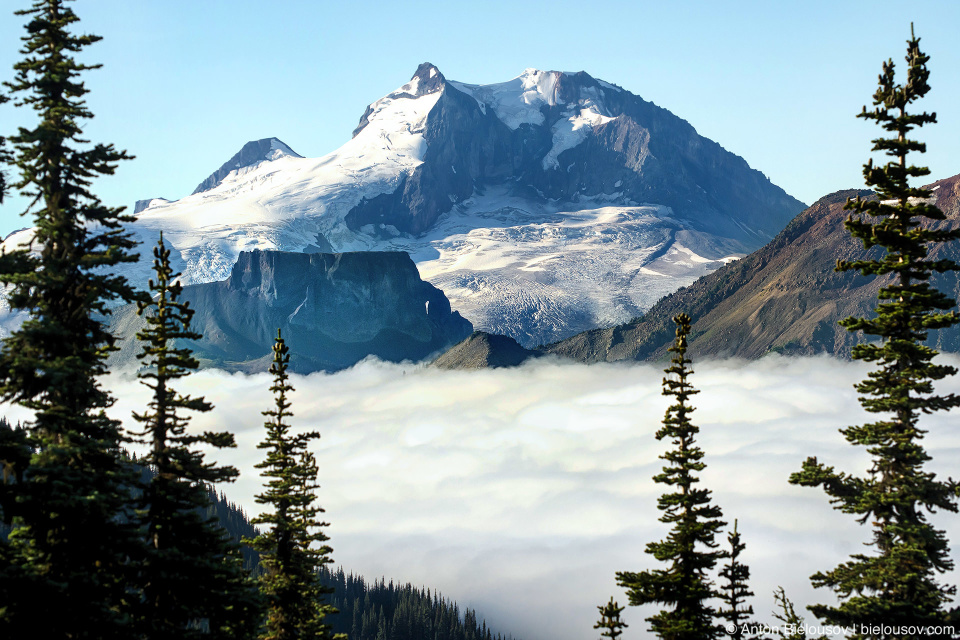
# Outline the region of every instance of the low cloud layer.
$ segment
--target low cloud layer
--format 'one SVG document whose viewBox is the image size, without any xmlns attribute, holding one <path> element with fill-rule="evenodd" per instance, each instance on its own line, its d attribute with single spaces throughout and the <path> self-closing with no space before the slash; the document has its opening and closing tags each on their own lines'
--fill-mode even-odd
<svg viewBox="0 0 960 640">
<path fill-rule="evenodd" d="M 668 401 L 660 394 L 661 368 L 646 364 L 582 365 L 540 361 L 518 369 L 456 372 L 365 362 L 345 372 L 293 377 L 293 425 L 322 432 L 316 451 L 320 468 L 320 502 L 326 509 L 335 561 L 349 571 L 431 587 L 473 609 L 495 629 L 525 640 L 580 639 L 595 636 L 596 605 L 626 598 L 613 577 L 616 570 L 640 570 L 657 566 L 644 551 L 645 544 L 665 535 L 655 503 L 663 488 L 651 482 L 666 446 L 654 438 Z M 702 392 L 693 399 L 708 467 L 702 476 L 730 525 L 737 519 L 753 574 L 754 606 L 760 621 L 771 621 L 772 590 L 781 584 L 798 606 L 830 600 L 830 594 L 810 588 L 808 576 L 861 551 L 870 531 L 832 509 L 821 490 L 790 486 L 786 479 L 811 454 L 848 472 L 864 470 L 867 458 L 845 442 L 838 428 L 866 421 L 852 386 L 867 369 L 825 357 L 794 359 L 771 357 L 758 362 L 722 361 L 696 364 L 693 381 Z M 184 391 L 204 395 L 217 406 L 213 413 L 193 419 L 195 429 L 227 428 L 237 434 L 238 448 L 219 457 L 241 469 L 243 477 L 225 493 L 253 514 L 260 481 L 253 466 L 261 458 L 256 446 L 262 436 L 262 411 L 270 405 L 268 376 L 203 372 L 192 377 Z M 960 440 L 955 415 L 925 418 L 934 471 L 955 476 Z M 111 379 L 108 385 L 119 399 L 112 412 L 125 420 L 147 400 L 147 390 L 134 381 Z M 628 607 L 625 639 L 650 637 L 644 619 L 652 610 Z M 960 538 L 960 515 L 936 514 L 933 522 L 946 529 L 956 551 Z M 951 381 L 940 388 L 960 393 L 960 381 Z M 11 408 L 7 413 L 15 419 L 24 415 Z"/>
</svg>

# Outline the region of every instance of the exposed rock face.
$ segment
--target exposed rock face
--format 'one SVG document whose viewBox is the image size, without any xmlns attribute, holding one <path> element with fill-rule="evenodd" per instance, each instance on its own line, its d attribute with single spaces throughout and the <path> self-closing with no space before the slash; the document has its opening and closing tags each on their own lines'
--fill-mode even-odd
<svg viewBox="0 0 960 640">
<path fill-rule="evenodd" d="M 171 202 L 165 198 L 150 198 L 152 199 L 136 200 L 134 208 L 134 214 L 137 214 L 143 211 L 153 204 L 156 203 L 166 203 Z"/>
<path fill-rule="evenodd" d="M 264 161 L 269 161 L 284 156 L 302 157 L 276 138 L 267 138 L 248 142 L 233 156 L 216 171 L 199 184 L 193 192 L 195 194 L 215 188 L 232 171 L 256 165 Z M 149 201 L 145 201 L 148 206 Z"/>
<path fill-rule="evenodd" d="M 518 366 L 529 359 L 538 357 L 542 354 L 524 348 L 510 337 L 478 331 L 471 335 L 465 340 L 452 347 L 433 362 L 433 366 L 444 369 L 460 369 L 467 370 Z"/>
<path fill-rule="evenodd" d="M 469 197 L 476 188 L 510 181 L 518 187 L 557 201 L 575 201 L 580 197 L 617 193 L 622 200 L 667 205 L 693 228 L 736 240 L 749 252 L 774 236 L 804 206 L 734 154 L 698 134 L 690 124 L 667 111 L 628 92 L 595 79 L 585 73 L 535 72 L 549 77 L 540 94 L 540 122 L 523 122 L 511 129 L 485 101 L 495 96 L 490 88 L 448 82 L 434 65 L 423 63 L 416 72 L 418 96 L 443 91 L 426 122 L 424 136 L 427 146 L 424 162 L 401 180 L 396 190 L 362 202 L 347 215 L 346 222 L 353 230 L 367 224 L 387 224 L 412 234 L 423 234 L 456 202 Z M 354 135 L 365 127 L 366 112 Z"/>
<path fill-rule="evenodd" d="M 407 175 L 401 176 L 397 190 L 363 201 L 346 215 L 345 221 L 354 231 L 367 224 L 390 224 L 402 232 L 419 235 L 429 230 L 441 215 L 450 210 L 454 203 L 466 199 L 489 177 L 502 181 L 509 176 L 512 161 L 511 132 L 496 116 L 492 110 L 483 113 L 473 99 L 450 86 L 438 69 L 429 63 L 422 63 L 412 79 L 418 79 L 416 97 L 443 91 L 428 117 L 423 135 L 427 147 L 422 163 Z M 369 111 L 369 106 L 353 136 L 364 129 Z"/>
<path fill-rule="evenodd" d="M 420 360 L 461 340 L 472 332 L 472 325 L 451 309 L 444 293 L 420 279 L 416 267 L 407 254 L 395 252 L 315 253 L 291 253 L 271 251 L 242 252 L 227 281 L 185 286 L 182 297 L 195 311 L 192 327 L 204 337 L 190 346 L 203 364 L 229 370 L 263 371 L 269 368 L 272 345 L 279 327 L 291 351 L 291 367 L 298 372 L 345 369 L 371 354 L 387 361 Z M 135 334 L 134 309 L 127 308 L 113 321 L 119 333 L 128 337 Z M 119 360 L 129 360 L 136 345 L 130 340 Z"/>
<path fill-rule="evenodd" d="M 870 191 L 841 191 L 825 197 L 796 217 L 787 228 L 765 247 L 702 278 L 660 301 L 644 316 L 624 325 L 585 332 L 542 348 L 545 352 L 565 356 L 584 362 L 665 358 L 673 337 L 672 317 L 684 311 L 694 319 L 690 341 L 690 353 L 694 356 L 757 358 L 771 351 L 806 355 L 825 352 L 849 358 L 850 348 L 865 337 L 847 331 L 836 323 L 844 317 L 873 315 L 879 289 L 891 280 L 833 271 L 838 259 L 853 260 L 867 256 L 860 243 L 843 228 L 845 202 L 851 197 L 874 197 Z M 955 228 L 960 224 L 960 175 L 934 183 L 936 204 L 948 217 L 942 224 Z M 943 351 L 960 352 L 960 329 L 932 331 L 928 343 Z M 933 276 L 932 284 L 955 298 L 960 294 L 960 278 L 953 272 Z M 930 258 L 960 260 L 960 243 L 937 247 L 930 251 Z"/>
</svg>

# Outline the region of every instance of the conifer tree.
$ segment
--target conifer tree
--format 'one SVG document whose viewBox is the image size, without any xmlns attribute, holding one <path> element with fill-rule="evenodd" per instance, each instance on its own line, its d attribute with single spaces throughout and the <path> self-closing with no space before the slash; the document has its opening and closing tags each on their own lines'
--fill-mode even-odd
<svg viewBox="0 0 960 640">
<path fill-rule="evenodd" d="M 267 615 L 265 640 L 324 639 L 334 638 L 330 625 L 324 622 L 324 617 L 336 611 L 331 605 L 323 603 L 322 598 L 333 590 L 321 584 L 319 569 L 332 561 L 330 547 L 325 544 L 328 538 L 321 529 L 329 524 L 318 519 L 323 510 L 315 504 L 318 470 L 315 458 L 308 450 L 308 444 L 321 436 L 315 431 L 293 434 L 286 420 L 292 416 L 288 394 L 293 390 L 288 377 L 289 351 L 278 330 L 270 372 L 273 376 L 274 407 L 262 413 L 269 419 L 265 422 L 266 437 L 257 447 L 266 451 L 266 459 L 256 466 L 267 480 L 265 491 L 256 497 L 256 503 L 266 505 L 270 510 L 253 520 L 253 524 L 266 525 L 267 529 L 249 543 L 260 554 L 262 570 L 261 590 L 266 599 Z"/>
<path fill-rule="evenodd" d="M 926 514 L 939 510 L 957 512 L 957 485 L 953 480 L 942 481 L 924 468 L 930 457 L 921 445 L 925 430 L 919 426 L 919 416 L 960 406 L 960 398 L 953 394 L 937 395 L 932 383 L 956 373 L 955 367 L 932 363 L 937 352 L 924 344 L 929 331 L 957 324 L 956 302 L 929 284 L 932 273 L 958 270 L 952 260 L 928 258 L 931 246 L 960 238 L 960 230 L 943 228 L 944 214 L 927 200 L 933 192 L 909 186 L 909 180 L 930 174 L 927 168 L 907 164 L 908 151 L 925 152 L 925 144 L 907 138 L 912 128 L 935 122 L 935 113 L 908 113 L 908 106 L 929 92 L 927 59 L 912 31 L 907 48 L 907 76 L 905 84 L 896 84 L 893 60 L 885 62 L 870 112 L 865 107 L 858 117 L 875 121 L 893 136 L 874 140 L 873 151 L 883 151 L 891 160 L 879 167 L 869 161 L 864 167 L 865 182 L 876 189 L 878 200 L 850 200 L 845 207 L 852 211 L 844 226 L 868 248 L 883 248 L 880 257 L 838 262 L 837 268 L 890 279 L 890 283 L 880 289 L 875 318 L 849 317 L 840 323 L 849 330 L 880 338 L 878 342 L 855 345 L 852 358 L 874 363 L 879 367 L 856 386 L 864 410 L 879 415 L 877 421 L 841 430 L 850 444 L 865 447 L 872 460 L 866 477 L 836 471 L 810 457 L 790 479 L 793 484 L 822 487 L 838 509 L 873 527 L 870 553 L 858 553 L 834 569 L 812 575 L 813 586 L 833 589 L 841 604 L 812 606 L 809 610 L 826 623 L 845 626 L 869 625 L 924 626 L 942 624 L 945 605 L 956 590 L 937 581 L 937 575 L 953 567 L 945 534 L 931 525 Z"/>
<path fill-rule="evenodd" d="M 604 629 L 601 633 L 601 638 L 609 638 L 612 640 L 617 640 L 623 633 L 622 629 L 629 626 L 620 619 L 620 616 L 625 607 L 619 605 L 611 598 L 607 604 L 597 607 L 600 613 L 600 619 L 594 626 L 595 629 Z"/>
<path fill-rule="evenodd" d="M 26 431 L 20 425 L 12 426 L 6 418 L 0 416 L 0 525 L 12 525 L 12 513 L 15 509 L 16 485 L 23 482 L 26 469 L 29 464 L 31 454 Z M 0 544 L 4 544 L 5 540 L 0 539 Z"/>
<path fill-rule="evenodd" d="M 729 622 L 725 627 L 728 636 L 737 640 L 746 637 L 742 628 L 751 623 L 750 617 L 755 613 L 751 605 L 744 606 L 747 598 L 755 595 L 749 589 L 748 583 L 750 576 L 750 569 L 740 561 L 740 556 L 746 545 L 741 542 L 736 519 L 732 531 L 728 532 L 728 542 L 730 546 L 727 563 L 720 572 L 720 577 L 726 581 L 720 586 L 719 597 L 725 607 L 718 609 L 717 616 Z"/>
<path fill-rule="evenodd" d="M 781 586 L 774 590 L 774 603 L 777 608 L 773 612 L 773 616 L 779 622 L 776 626 L 776 637 L 786 640 L 807 640 L 804 618 L 797 613 L 794 605 Z"/>
<path fill-rule="evenodd" d="M 651 631 L 661 638 L 676 640 L 707 640 L 719 637 L 722 630 L 715 622 L 716 612 L 708 601 L 717 595 L 708 574 L 726 553 L 716 550 L 715 536 L 724 525 L 720 508 L 712 504 L 710 491 L 696 486 L 700 481 L 696 474 L 705 468 L 703 451 L 696 444 L 695 437 L 700 429 L 689 421 L 694 408 L 688 404 L 688 398 L 698 392 L 687 379 L 693 373 L 686 355 L 690 318 L 685 313 L 673 318 L 677 326 L 675 344 L 669 349 L 674 355 L 663 382 L 663 395 L 672 396 L 676 401 L 667 409 L 662 428 L 655 434 L 658 440 L 668 439 L 674 447 L 660 457 L 668 463 L 653 480 L 675 490 L 658 498 L 658 509 L 663 512 L 659 520 L 673 527 L 664 541 L 648 543 L 646 551 L 658 561 L 668 563 L 668 567 L 640 572 L 617 572 L 618 584 L 626 588 L 630 605 L 657 603 L 673 607 L 647 618 Z"/>
<path fill-rule="evenodd" d="M 8 286 L 7 298 L 12 309 L 27 311 L 31 317 L 0 346 L 0 399 L 29 408 L 35 416 L 27 429 L 32 458 L 11 507 L 12 532 L 0 566 L 1 637 L 104 638 L 129 637 L 128 558 L 137 556 L 142 544 L 129 509 L 134 475 L 121 456 L 121 429 L 104 412 L 114 401 L 95 379 L 106 372 L 105 359 L 114 342 L 101 319 L 111 301 L 134 301 L 136 294 L 123 277 L 111 274 L 111 267 L 136 260 L 133 239 L 123 231 L 123 209 L 106 207 L 88 188 L 95 177 L 112 174 L 118 162 L 131 157 L 108 144 L 87 145 L 79 124 L 92 116 L 84 104 L 85 87 L 79 75 L 97 66 L 77 63 L 74 56 L 100 38 L 70 32 L 78 18 L 63 0 L 36 0 L 30 8 L 16 13 L 28 19 L 21 60 L 14 65 L 15 77 L 6 86 L 16 106 L 34 109 L 40 121 L 32 128 L 22 128 L 9 137 L 19 177 L 10 185 L 29 198 L 35 231 L 31 246 L 0 255 L 0 283 Z M 56 615 L 35 615 L 38 601 Z"/>
<path fill-rule="evenodd" d="M 302 629 L 304 638 L 321 638 L 336 637 L 345 640 L 342 635 L 334 636 L 331 631 L 332 627 L 325 620 L 327 616 L 338 612 L 336 608 L 324 600 L 326 595 L 333 593 L 333 589 L 324 585 L 317 574 L 321 568 L 333 562 L 332 549 L 327 543 L 329 538 L 320 527 L 330 526 L 319 519 L 324 510 L 316 503 L 316 490 L 320 488 L 316 481 L 319 470 L 314 454 L 305 450 L 301 458 L 302 472 L 297 495 L 303 506 L 296 510 L 297 527 L 301 533 L 300 543 L 300 553 L 303 566 L 301 570 L 305 575 L 310 575 L 313 579 L 308 582 L 304 594 L 312 603 Z"/>
<path fill-rule="evenodd" d="M 0 134 L 0 204 L 2 204 L 8 191 L 7 175 L 5 169 L 11 162 L 11 156 L 6 146 L 6 140 L 4 136 Z M 0 105 L 5 104 L 10 99 L 5 95 L 0 93 Z"/>
<path fill-rule="evenodd" d="M 234 481 L 238 474 L 236 468 L 207 463 L 198 447 L 203 445 L 217 449 L 236 446 L 233 435 L 227 432 L 188 433 L 189 412 L 208 412 L 213 406 L 202 398 L 179 394 L 171 385 L 199 368 L 190 348 L 175 345 L 175 340 L 196 340 L 203 337 L 189 328 L 194 311 L 179 299 L 182 288 L 169 263 L 170 251 L 164 244 L 162 233 L 153 253 L 155 277 L 148 285 L 155 299 L 138 303 L 138 313 L 145 318 L 146 327 L 137 334 L 143 348 L 138 357 L 145 367 L 137 376 L 154 392 L 146 413 L 134 413 L 134 418 L 144 426 L 141 435 L 150 449 L 140 461 L 153 472 L 140 497 L 141 517 L 149 547 L 141 567 L 142 600 L 138 617 L 144 639 L 228 638 L 232 640 L 255 636 L 259 626 L 258 596 L 254 581 L 243 569 L 239 548 L 208 513 L 210 488 L 214 483 Z"/>
</svg>

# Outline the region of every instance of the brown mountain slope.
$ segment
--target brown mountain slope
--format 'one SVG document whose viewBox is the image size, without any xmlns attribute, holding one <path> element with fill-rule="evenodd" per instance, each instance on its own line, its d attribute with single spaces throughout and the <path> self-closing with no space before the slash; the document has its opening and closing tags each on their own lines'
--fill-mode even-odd
<svg viewBox="0 0 960 640">
<path fill-rule="evenodd" d="M 475 369 L 509 367 L 518 366 L 530 358 L 540 357 L 540 353 L 526 349 L 509 336 L 491 334 L 480 331 L 475 331 L 466 339 L 452 347 L 441 355 L 431 365 L 443 369 Z"/>
<path fill-rule="evenodd" d="M 851 273 L 835 273 L 836 259 L 852 259 L 865 255 L 860 244 L 841 226 L 847 214 L 842 208 L 848 197 L 872 197 L 868 191 L 849 190 L 826 196 L 797 216 L 775 239 L 759 250 L 704 277 L 658 302 L 646 315 L 622 326 L 585 332 L 540 350 L 586 362 L 663 358 L 673 338 L 672 316 L 684 311 L 694 318 L 689 352 L 694 356 L 757 358 L 770 351 L 798 354 L 826 352 L 849 358 L 850 347 L 863 338 L 838 327 L 837 321 L 850 315 L 865 315 L 875 306 L 880 280 Z M 949 226 L 960 224 L 960 175 L 934 183 L 936 204 L 947 214 Z M 932 336 L 931 343 L 946 351 L 960 351 L 960 330 L 954 328 Z M 935 285 L 955 297 L 960 291 L 960 280 L 952 273 L 935 277 Z M 931 257 L 960 260 L 960 247 L 954 246 L 933 250 Z"/>
</svg>

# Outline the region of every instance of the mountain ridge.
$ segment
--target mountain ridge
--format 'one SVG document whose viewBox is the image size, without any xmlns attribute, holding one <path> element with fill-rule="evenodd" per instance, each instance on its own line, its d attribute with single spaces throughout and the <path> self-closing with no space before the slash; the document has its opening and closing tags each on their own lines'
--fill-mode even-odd
<svg viewBox="0 0 960 640">
<path fill-rule="evenodd" d="M 537 351 L 525 349 L 514 340 L 506 336 L 490 334 L 482 331 L 475 331 L 463 341 L 453 346 L 432 361 L 431 366 L 443 369 L 455 369 L 459 370 L 510 367 L 517 366 L 530 359 L 542 355 Z"/>
<path fill-rule="evenodd" d="M 773 351 L 786 354 L 803 355 L 826 353 L 848 358 L 852 346 L 864 339 L 861 334 L 846 331 L 836 323 L 843 317 L 872 315 L 879 289 L 888 280 L 833 270 L 837 259 L 852 260 L 867 255 L 861 244 L 843 228 L 844 205 L 849 197 L 876 197 L 868 190 L 843 190 L 824 197 L 796 217 L 772 242 L 739 261 L 725 266 L 662 299 L 643 316 L 616 327 L 592 330 L 542 347 L 538 350 L 584 362 L 665 359 L 673 337 L 672 316 L 684 311 L 694 319 L 689 344 L 691 357 L 740 357 L 752 359 Z M 936 204 L 946 215 L 945 225 L 960 226 L 960 174 L 931 183 Z M 944 351 L 960 351 L 960 329 L 932 332 L 928 344 Z M 960 292 L 960 280 L 955 272 L 934 275 L 933 284 L 956 298 Z M 931 258 L 960 260 L 960 246 L 940 245 L 931 250 Z"/>
<path fill-rule="evenodd" d="M 149 279 L 149 252 L 161 230 L 172 251 L 171 260 L 187 285 L 225 280 L 241 252 L 255 249 L 306 252 L 404 251 L 412 256 L 424 278 L 445 292 L 452 305 L 483 331 L 508 334 L 526 347 L 558 340 L 590 328 L 613 326 L 645 312 L 662 296 L 755 249 L 774 236 L 804 206 L 734 154 L 698 134 L 690 123 L 632 93 L 582 72 L 567 73 L 530 69 L 503 84 L 473 85 L 447 79 L 433 64 L 423 63 L 408 83 L 367 106 L 351 139 L 321 158 L 303 158 L 275 139 L 252 140 L 198 186 L 197 192 L 173 202 L 159 198 L 138 202 L 136 220 L 129 227 L 142 244 L 142 263 L 123 267 L 134 284 Z M 30 231 L 13 234 L 6 242 L 11 245 L 29 240 Z"/>
<path fill-rule="evenodd" d="M 300 158 L 304 157 L 296 153 L 287 145 L 277 138 L 273 137 L 248 142 L 233 156 L 195 188 L 191 195 L 197 194 L 215 188 L 232 172 L 256 165 L 265 161 L 272 161 L 285 156 Z"/>
</svg>

